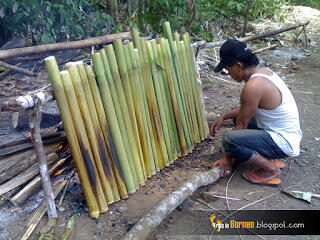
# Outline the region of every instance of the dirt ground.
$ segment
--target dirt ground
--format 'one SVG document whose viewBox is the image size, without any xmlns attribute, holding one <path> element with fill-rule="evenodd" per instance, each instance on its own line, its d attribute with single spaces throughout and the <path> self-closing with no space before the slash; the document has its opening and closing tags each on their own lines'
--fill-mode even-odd
<svg viewBox="0 0 320 240">
<path fill-rule="evenodd" d="M 292 91 L 299 109 L 303 136 L 300 156 L 283 160 L 287 166 L 282 170 L 281 179 L 281 188 L 288 188 L 292 190 L 307 191 L 320 194 L 320 183 L 319 179 L 320 163 L 320 126 L 318 122 L 320 118 L 320 39 L 320 11 L 299 7 L 294 10 L 289 19 L 310 19 L 311 23 L 307 27 L 308 37 L 310 41 L 308 47 L 304 47 L 301 43 L 293 46 L 288 45 L 275 49 L 257 54 L 263 65 L 270 68 L 281 76 Z M 224 132 L 231 130 L 232 122 L 226 122 L 217 136 L 206 140 L 196 146 L 192 153 L 178 160 L 169 167 L 158 173 L 147 181 L 145 185 L 127 199 L 110 205 L 108 212 L 101 215 L 98 220 L 91 219 L 88 214 L 84 198 L 79 187 L 79 183 L 76 178 L 69 186 L 64 200 L 62 204 L 65 210 L 60 212 L 55 236 L 61 236 L 65 229 L 68 219 L 73 215 L 77 216 L 76 224 L 69 239 L 83 240 L 88 239 L 120 239 L 133 227 L 135 223 L 158 203 L 187 179 L 191 174 L 209 169 L 211 164 L 222 156 L 220 149 L 221 137 Z M 275 188 L 250 184 L 241 177 L 242 169 L 247 166 L 237 166 L 230 177 L 221 179 L 215 184 L 199 189 L 190 200 L 187 210 L 206 209 L 233 210 L 248 206 L 244 209 L 253 209 L 257 210 L 272 209 L 309 210 L 320 209 L 320 200 L 312 199 L 311 204 L 290 197 L 280 192 L 280 188 Z M 225 76 L 215 75 L 209 62 L 214 66 L 214 49 L 206 49 L 201 52 L 200 57 L 204 62 L 201 71 L 201 77 L 204 88 L 204 100 L 207 113 L 214 118 L 216 116 L 237 106 L 240 93 L 242 86 L 235 84 L 232 79 Z M 15 207 L 6 203 L 0 210 L 0 239 L 19 239 L 25 230 L 25 222 L 33 208 L 29 206 Z M 211 239 L 211 236 L 180 236 L 188 225 L 180 225 L 179 220 L 179 211 L 175 210 L 156 229 L 149 239 Z M 217 199 L 204 205 L 195 200 L 205 191 L 213 191 L 220 195 L 240 199 L 234 200 Z M 319 239 L 319 236 L 263 236 L 264 239 Z M 236 236 L 214 236 L 214 239 L 255 239 L 261 237 L 255 236 Z M 46 220 L 45 216 L 39 225 L 44 226 Z M 37 239 L 35 232 L 30 239 Z M 250 47 L 256 47 L 255 43 L 249 43 Z M 260 22 L 252 25 L 259 27 Z M 211 76 L 221 77 L 225 81 Z M 303 35 L 300 39 L 303 43 Z"/>
</svg>

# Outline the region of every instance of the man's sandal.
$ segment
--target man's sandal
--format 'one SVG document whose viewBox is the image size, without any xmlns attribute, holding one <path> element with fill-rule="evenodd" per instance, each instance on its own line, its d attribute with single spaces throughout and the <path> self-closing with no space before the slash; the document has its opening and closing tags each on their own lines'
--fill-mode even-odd
<svg viewBox="0 0 320 240">
<path fill-rule="evenodd" d="M 276 159 L 271 159 L 270 161 L 274 164 L 279 168 L 281 169 L 285 167 L 287 165 L 285 163 L 281 162 Z"/>
<path fill-rule="evenodd" d="M 263 180 L 256 175 L 255 176 L 254 170 L 253 170 L 249 172 L 250 176 L 251 176 L 258 181 L 259 181 L 258 183 L 254 182 L 251 181 L 248 177 L 246 172 L 244 172 L 242 173 L 242 177 L 249 182 L 254 184 L 263 185 L 274 187 L 278 187 L 280 185 L 281 181 L 279 178 L 274 178 L 270 180 L 266 181 Z"/>
</svg>

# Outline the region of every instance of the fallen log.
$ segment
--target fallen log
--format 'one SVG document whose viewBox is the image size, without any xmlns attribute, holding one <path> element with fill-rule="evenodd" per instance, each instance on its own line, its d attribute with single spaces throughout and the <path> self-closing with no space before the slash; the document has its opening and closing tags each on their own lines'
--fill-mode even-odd
<svg viewBox="0 0 320 240">
<path fill-rule="evenodd" d="M 35 73 L 29 70 L 15 66 L 2 61 L 0 61 L 0 66 L 2 66 L 8 69 L 10 69 L 26 75 L 36 77 L 37 75 L 37 73 Z M 3 51 L 5 51 L 4 49 Z"/>
<path fill-rule="evenodd" d="M 16 206 L 21 205 L 26 200 L 34 193 L 38 190 L 41 185 L 41 176 L 37 176 L 30 182 L 20 191 L 13 197 L 12 197 L 10 201 Z M 69 157 L 68 157 L 61 159 L 54 164 L 54 165 L 49 168 L 49 169 L 48 173 L 51 177 L 55 172 Z"/>
<path fill-rule="evenodd" d="M 10 180 L 0 186 L 0 195 L 1 195 L 25 183 L 30 180 L 38 174 L 39 174 L 39 167 L 37 163 L 34 165 Z M 54 162 L 58 159 L 58 154 L 54 153 L 52 153 L 48 155 L 48 163 L 50 164 Z"/>
<path fill-rule="evenodd" d="M 33 108 L 35 105 L 35 101 L 34 99 L 38 98 L 44 104 L 54 100 L 54 98 L 53 91 L 41 91 L 32 95 L 28 95 L 16 97 L 12 97 L 2 102 L 0 106 L 0 112 L 9 111 L 17 112 L 24 109 Z"/>
<path fill-rule="evenodd" d="M 83 40 L 66 42 L 60 43 L 48 44 L 29 47 L 9 49 L 5 50 L 0 50 L 0 59 L 8 58 L 13 57 L 24 56 L 32 54 L 37 54 L 50 51 L 55 51 L 71 49 L 91 47 L 92 46 L 112 42 L 113 40 L 121 38 L 122 39 L 131 39 L 131 33 L 129 32 L 124 32 L 122 33 L 121 33 L 106 35 L 98 37 L 91 38 Z"/>
<path fill-rule="evenodd" d="M 300 23 L 299 23 L 289 26 L 281 28 L 276 30 L 270 31 L 252 36 L 250 36 L 238 39 L 240 41 L 247 42 L 263 38 L 272 36 L 277 34 L 295 29 L 302 26 L 304 27 L 309 24 L 310 21 L 305 21 Z M 207 43 L 203 43 L 203 41 L 199 42 L 196 42 L 192 44 L 192 47 L 197 47 L 205 45 L 205 47 L 218 47 L 222 45 L 225 41 L 220 41 Z"/>
<path fill-rule="evenodd" d="M 179 189 L 170 194 L 168 197 L 163 200 L 140 220 L 124 237 L 123 240 L 130 240 L 137 239 L 142 240 L 147 239 L 151 232 L 175 209 L 189 196 L 193 194 L 199 187 L 214 183 L 220 178 L 220 170 L 217 168 L 212 169 L 212 170 L 205 172 L 196 173 L 181 185 Z"/>
</svg>

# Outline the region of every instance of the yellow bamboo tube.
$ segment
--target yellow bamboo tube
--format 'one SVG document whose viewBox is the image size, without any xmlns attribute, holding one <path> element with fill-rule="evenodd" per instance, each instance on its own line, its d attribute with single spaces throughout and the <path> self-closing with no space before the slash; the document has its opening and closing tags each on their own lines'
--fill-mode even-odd
<svg viewBox="0 0 320 240">
<path fill-rule="evenodd" d="M 194 93 L 193 95 L 192 84 L 192 72 L 191 68 L 189 64 L 188 56 L 184 41 L 180 41 L 181 50 L 182 56 L 183 61 L 184 59 L 184 66 L 186 70 L 187 81 L 186 83 L 190 106 L 191 110 L 192 122 L 194 128 L 195 138 L 196 139 L 194 139 L 196 143 L 199 143 L 201 138 L 200 136 L 198 119 L 196 119 L 200 117 L 197 117 L 198 113 L 196 111 Z"/>
<path fill-rule="evenodd" d="M 82 157 L 80 148 L 79 143 L 77 139 L 76 133 L 72 119 L 67 97 L 65 93 L 57 63 L 54 57 L 50 55 L 50 57 L 45 58 L 45 62 L 49 77 L 53 87 L 55 97 L 57 101 L 60 113 L 67 136 L 68 141 L 77 170 L 82 187 L 85 198 L 89 209 L 90 216 L 94 218 L 99 218 L 99 210 L 98 205 L 91 186 L 89 177 Z"/>
<path fill-rule="evenodd" d="M 136 188 L 137 190 L 139 187 L 139 183 L 136 170 L 134 156 L 132 153 L 131 145 L 129 139 L 128 134 L 129 134 L 126 130 L 125 122 L 124 118 L 127 116 L 122 114 L 122 112 L 120 98 L 117 93 L 118 93 L 117 88 L 115 82 L 115 80 L 112 75 L 109 62 L 107 56 L 105 49 L 102 49 L 99 51 L 100 57 L 97 55 L 92 55 L 93 58 L 94 56 L 96 60 L 94 63 L 94 68 L 95 66 L 95 62 L 100 62 L 99 58 L 100 59 L 101 59 L 101 63 L 104 71 L 103 72 L 106 77 L 110 91 L 113 102 L 121 133 L 122 138 L 124 145 L 128 161 Z"/>
<path fill-rule="evenodd" d="M 158 162 L 158 168 L 163 169 L 165 164 L 168 164 L 169 160 L 164 137 L 161 122 L 159 110 L 156 97 L 155 90 L 153 82 L 153 72 L 155 71 L 151 71 L 152 67 L 152 63 L 150 62 L 149 53 L 150 52 L 147 48 L 147 42 L 140 38 L 143 54 L 146 56 L 145 61 L 145 69 L 147 69 L 152 73 L 146 81 L 147 91 L 149 94 L 150 99 L 147 101 L 152 103 L 150 105 L 153 117 L 154 125 L 153 124 L 154 135 L 156 138 L 156 144 L 161 153 L 161 157 Z"/>
<path fill-rule="evenodd" d="M 100 94 L 94 74 L 91 66 L 86 66 L 85 69 L 88 78 L 88 82 L 91 90 L 92 95 L 97 112 L 98 117 L 100 124 L 101 129 L 106 143 L 109 146 L 112 157 L 111 159 L 112 163 L 112 166 L 115 177 L 120 195 L 122 199 L 128 198 L 128 193 L 126 187 L 124 178 L 122 173 L 118 155 L 116 151 L 116 145 L 111 135 L 111 133 L 104 110 L 103 105 Z"/>
<path fill-rule="evenodd" d="M 178 49 L 176 41 L 174 41 L 173 44 L 176 58 L 176 62 L 177 68 L 178 69 L 177 76 L 180 76 L 177 78 L 178 86 L 180 91 L 184 114 L 185 118 L 186 134 L 186 140 L 187 144 L 188 152 L 191 152 L 194 146 L 192 140 L 191 123 L 192 125 L 191 121 L 190 110 L 189 112 L 186 96 L 184 83 L 185 81 L 185 75 L 181 65 L 181 60 L 182 62 Z"/>
<path fill-rule="evenodd" d="M 138 99 L 134 96 L 135 92 L 133 92 L 134 89 L 131 82 L 133 82 L 133 76 L 132 65 L 129 52 L 125 50 L 121 39 L 116 39 L 118 40 L 114 40 L 114 46 L 117 60 L 119 68 L 120 75 L 123 85 L 125 95 L 129 111 L 131 122 L 133 129 L 134 136 L 136 140 L 136 144 L 140 158 L 140 165 L 142 169 L 142 172 L 145 182 L 146 178 L 145 163 L 143 154 L 142 149 L 142 144 L 139 132 L 137 120 L 137 114 L 139 114 L 139 111 L 137 107 L 138 102 L 134 102 Z"/>
<path fill-rule="evenodd" d="M 85 94 L 81 82 L 81 78 L 78 69 L 74 63 L 70 63 L 67 66 L 72 82 L 76 95 L 79 105 L 80 110 L 85 127 L 86 131 L 94 158 L 95 164 L 97 169 L 98 175 L 100 181 L 108 204 L 114 203 L 114 199 L 111 187 L 107 177 L 106 176 L 102 162 L 103 162 L 103 158 L 102 151 L 99 147 L 98 141 L 98 137 L 96 135 L 95 127 L 93 124 L 92 115 L 91 117 Z"/>
<path fill-rule="evenodd" d="M 149 86 L 148 82 L 152 79 L 150 68 L 148 64 L 148 55 L 144 54 L 142 41 L 139 37 L 139 33 L 137 30 L 133 30 L 132 35 L 135 47 L 138 49 L 139 59 L 140 60 L 136 62 L 140 65 L 141 72 L 140 70 L 140 76 L 142 76 L 140 81 L 143 93 L 143 97 L 145 102 L 146 108 L 145 112 L 147 117 L 147 123 L 149 131 L 152 148 L 154 163 L 150 163 L 150 168 L 154 167 L 156 171 L 160 171 L 160 162 L 163 162 L 163 158 L 158 138 L 154 119 L 153 108 L 153 100 L 151 91 L 148 90 Z"/>
<path fill-rule="evenodd" d="M 140 97 L 142 98 L 142 101 L 144 113 L 144 120 L 146 128 L 148 144 L 148 150 L 150 157 L 148 158 L 150 171 L 152 175 L 156 174 L 155 158 L 157 157 L 157 152 L 153 133 L 152 128 L 150 114 L 148 107 L 147 100 L 146 96 L 147 96 L 144 84 L 144 75 L 142 72 L 140 60 L 140 56 L 139 51 L 138 49 L 134 49 L 134 56 L 136 61 L 138 73 L 138 78 L 139 76 L 137 83 L 138 89 L 142 90 L 141 91 Z"/>
<path fill-rule="evenodd" d="M 205 112 L 203 100 L 200 93 L 201 90 L 197 81 L 197 73 L 195 63 L 194 55 L 192 50 L 191 47 L 189 35 L 186 31 L 182 36 L 184 43 L 185 41 L 185 46 L 188 48 L 190 65 L 193 73 L 193 86 L 194 94 L 196 95 L 197 105 L 199 109 L 201 120 L 201 127 L 202 125 L 201 132 L 201 138 L 202 140 L 208 135 L 209 131 L 208 125 L 204 114 Z"/>
<path fill-rule="evenodd" d="M 100 212 L 107 212 L 108 208 L 107 204 L 98 174 L 94 160 L 94 159 L 85 127 L 80 110 L 78 102 L 76 95 L 69 72 L 67 71 L 63 71 L 59 74 L 61 74 L 62 81 L 64 86 L 69 106 L 73 106 L 70 109 L 72 117 L 75 127 L 78 139 L 84 160 L 85 160 L 87 169 L 90 177 L 92 187 L 94 192 L 99 206 Z"/>
<path fill-rule="evenodd" d="M 173 160 L 177 159 L 179 155 L 180 154 L 181 154 L 177 129 L 171 98 L 170 93 L 168 82 L 168 75 L 164 58 L 164 54 L 161 47 L 160 42 L 161 44 L 161 39 L 158 39 L 157 50 L 158 50 L 159 58 L 159 63 L 162 68 L 160 72 L 161 74 L 162 79 L 161 83 L 164 94 L 165 99 L 166 101 L 165 105 L 166 104 L 165 108 L 169 110 L 167 112 L 166 110 L 166 115 L 168 124 L 171 141 L 172 146 Z"/>
<path fill-rule="evenodd" d="M 192 141 L 195 142 L 199 141 L 199 135 L 198 131 L 196 118 L 195 111 L 192 111 L 192 98 L 191 100 L 192 89 L 188 87 L 189 77 L 189 67 L 187 62 L 186 61 L 186 55 L 183 50 L 184 44 L 183 40 L 178 42 L 176 42 L 177 46 L 179 59 L 181 68 L 183 69 L 183 76 L 182 81 L 183 79 L 183 85 L 186 103 L 189 121 L 191 133 L 192 135 Z"/>
<path fill-rule="evenodd" d="M 140 185 L 144 185 L 145 182 L 144 175 L 141 164 L 140 157 L 134 133 L 134 131 L 130 118 L 130 116 L 128 116 L 129 111 L 124 91 L 121 79 L 119 72 L 119 64 L 117 62 L 114 50 L 112 45 L 108 45 L 107 44 L 106 49 L 108 60 L 110 65 L 111 73 L 113 77 L 116 88 L 117 94 L 119 98 L 120 102 L 120 107 L 122 112 L 123 118 L 128 136 L 131 149 L 133 155 L 134 165 L 137 174 L 138 182 Z M 125 62 L 121 61 L 121 65 L 125 65 Z"/>
<path fill-rule="evenodd" d="M 170 63 L 169 58 L 167 47 L 165 40 L 162 38 L 161 40 L 160 38 L 160 43 L 164 59 L 164 64 L 166 72 L 168 84 L 173 110 L 177 129 L 178 135 L 179 144 L 179 148 L 181 152 L 182 155 L 185 155 L 187 152 L 186 142 L 184 133 L 184 129 L 183 129 L 181 117 L 179 105 L 176 94 L 177 91 L 176 91 L 174 83 L 174 78 L 172 68 Z"/>
<path fill-rule="evenodd" d="M 163 133 L 167 151 L 168 156 L 168 160 L 169 162 L 165 163 L 167 167 L 170 161 L 171 162 L 173 162 L 173 152 L 172 147 L 173 149 L 171 142 L 169 130 L 169 123 L 170 123 L 168 115 L 169 108 L 168 108 L 164 92 L 164 89 L 162 75 L 160 71 L 163 71 L 164 68 L 161 66 L 160 55 L 157 48 L 156 41 L 154 40 L 149 41 L 151 42 L 147 42 L 149 60 L 151 64 L 151 68 L 153 73 L 154 86 L 156 94 L 161 121 Z M 157 67 L 161 69 L 159 72 L 157 69 Z"/>
<path fill-rule="evenodd" d="M 144 105 L 140 83 L 139 78 L 139 74 L 137 66 L 136 59 L 134 53 L 133 44 L 132 42 L 124 46 L 126 55 L 128 70 L 129 77 L 135 109 L 137 120 L 138 129 L 140 138 L 142 153 L 143 151 L 143 157 L 145 168 L 147 178 L 151 177 L 151 174 L 149 161 L 153 161 L 152 148 L 151 150 L 150 138 L 147 127 L 146 123 L 146 119 Z"/>
<path fill-rule="evenodd" d="M 138 185 L 137 180 L 135 181 L 132 171 L 135 170 L 130 167 L 130 159 L 128 158 L 123 137 L 122 131 L 120 125 L 120 124 L 124 124 L 122 119 L 117 116 L 116 110 L 115 110 L 119 103 L 114 103 L 105 72 L 105 71 L 100 53 L 95 53 L 91 55 L 92 59 L 94 70 L 97 76 L 97 81 L 100 89 L 101 97 L 106 115 L 107 120 L 109 125 L 111 134 L 114 141 L 115 146 L 119 160 L 120 165 L 123 176 L 127 189 L 128 193 L 134 193 Z M 129 157 L 132 158 L 132 156 Z"/>
<path fill-rule="evenodd" d="M 112 163 L 113 159 L 110 148 L 109 141 L 106 141 L 104 136 L 107 136 L 102 132 L 106 132 L 101 129 L 96 107 L 90 87 L 86 72 L 85 67 L 82 61 L 80 61 L 75 63 L 80 76 L 81 83 L 83 88 L 90 115 L 92 120 L 93 126 L 96 134 L 97 140 L 101 155 L 101 162 L 103 169 L 111 188 L 114 200 L 115 201 L 119 201 L 120 197 L 118 188 L 113 171 Z"/>
</svg>

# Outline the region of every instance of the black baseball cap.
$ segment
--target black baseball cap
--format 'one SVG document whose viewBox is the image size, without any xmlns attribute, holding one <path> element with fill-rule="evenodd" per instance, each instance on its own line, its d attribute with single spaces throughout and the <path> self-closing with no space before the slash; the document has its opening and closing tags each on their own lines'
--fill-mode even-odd
<svg viewBox="0 0 320 240">
<path fill-rule="evenodd" d="M 252 53 L 244 42 L 239 41 L 235 39 L 229 39 L 225 42 L 224 42 L 220 49 L 220 63 L 215 67 L 214 72 L 220 72 L 225 66 L 229 66 L 233 65 L 236 61 L 238 61 L 243 57 L 247 55 Z"/>
</svg>

